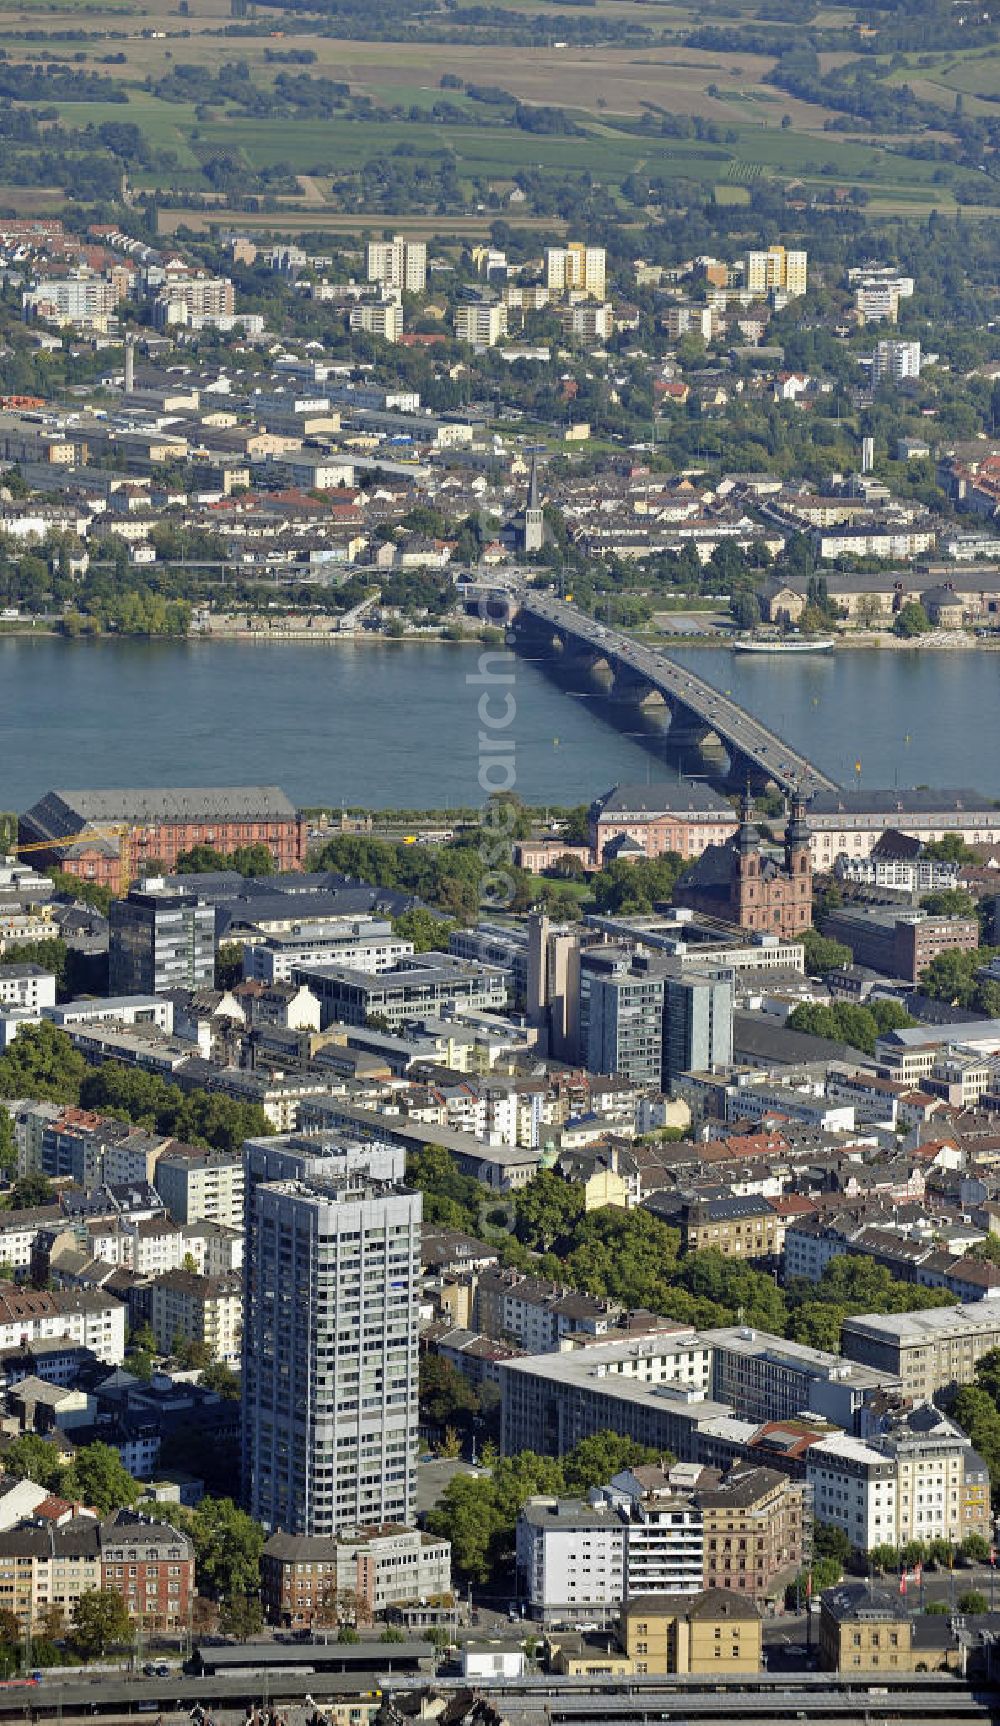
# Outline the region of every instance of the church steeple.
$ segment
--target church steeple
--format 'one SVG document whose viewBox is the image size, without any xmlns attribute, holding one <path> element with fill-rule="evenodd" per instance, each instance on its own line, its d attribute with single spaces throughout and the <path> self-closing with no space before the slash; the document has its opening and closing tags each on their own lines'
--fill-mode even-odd
<svg viewBox="0 0 1000 1726">
<path fill-rule="evenodd" d="M 740 822 L 736 840 L 737 851 L 743 855 L 758 850 L 760 845 L 760 835 L 754 821 L 755 811 L 752 797 L 748 786 L 741 800 L 740 809 Z"/>
<path fill-rule="evenodd" d="M 544 516 L 539 493 L 536 457 L 532 456 L 527 502 L 523 514 L 523 548 L 526 553 L 531 553 L 541 550 L 544 542 Z"/>
</svg>

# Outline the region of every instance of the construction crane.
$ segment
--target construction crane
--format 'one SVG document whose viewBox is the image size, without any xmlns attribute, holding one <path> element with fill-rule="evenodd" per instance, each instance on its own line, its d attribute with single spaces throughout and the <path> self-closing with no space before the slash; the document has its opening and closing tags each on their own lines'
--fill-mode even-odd
<svg viewBox="0 0 1000 1726">
<path fill-rule="evenodd" d="M 133 863 L 132 848 L 132 830 L 130 824 L 116 824 L 105 826 L 93 825 L 73 834 L 55 836 L 45 840 L 12 845 L 6 848 L 14 855 L 21 856 L 44 851 L 53 852 L 83 841 L 97 839 L 111 835 L 117 837 L 120 873 L 120 891 L 126 892 L 131 883 Z"/>
</svg>

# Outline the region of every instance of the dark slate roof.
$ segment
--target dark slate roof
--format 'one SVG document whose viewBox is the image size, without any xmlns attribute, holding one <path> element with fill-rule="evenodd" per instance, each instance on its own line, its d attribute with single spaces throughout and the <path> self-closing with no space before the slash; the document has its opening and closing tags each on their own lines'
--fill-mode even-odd
<svg viewBox="0 0 1000 1726">
<path fill-rule="evenodd" d="M 887 829 L 878 839 L 872 849 L 872 856 L 887 859 L 910 860 L 918 857 L 922 850 L 922 842 L 916 837 L 902 833 L 894 829 Z"/>
<path fill-rule="evenodd" d="M 597 799 L 596 807 L 601 814 L 628 812 L 653 815 L 665 812 L 683 812 L 688 811 L 718 813 L 735 820 L 735 814 L 729 801 L 701 780 L 669 780 L 646 785 L 615 785 L 604 797 Z"/>
<path fill-rule="evenodd" d="M 294 819 L 297 811 L 278 786 L 245 786 L 51 790 L 24 815 L 25 824 L 45 836 L 59 837 L 77 832 L 90 824 L 171 822 L 279 819 Z"/>
<path fill-rule="evenodd" d="M 995 799 L 973 789 L 848 789 L 840 788 L 834 791 L 819 790 L 810 798 L 809 815 L 850 814 L 876 814 L 953 812 L 960 813 L 998 807 Z"/>
<path fill-rule="evenodd" d="M 733 1059 L 738 1061 L 741 1055 L 748 1055 L 777 1064 L 794 1065 L 805 1062 L 830 1061 L 844 1061 L 857 1062 L 864 1059 L 855 1048 L 848 1044 L 794 1030 L 776 1022 L 772 1023 L 761 1013 L 735 1012 L 733 1016 Z"/>
</svg>

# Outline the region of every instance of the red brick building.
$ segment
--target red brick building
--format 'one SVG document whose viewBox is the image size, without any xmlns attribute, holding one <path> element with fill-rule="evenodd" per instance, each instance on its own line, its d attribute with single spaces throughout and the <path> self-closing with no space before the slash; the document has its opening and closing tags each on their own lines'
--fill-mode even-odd
<svg viewBox="0 0 1000 1726">
<path fill-rule="evenodd" d="M 306 856 L 307 826 L 283 792 L 275 786 L 245 786 L 66 791 L 52 790 L 19 818 L 19 843 L 42 847 L 29 855 L 39 867 L 53 866 L 121 893 L 130 884 L 122 880 L 123 856 L 130 881 L 138 878 L 151 867 L 170 873 L 181 854 L 201 844 L 223 853 L 262 843 L 272 852 L 277 871 L 301 870 Z"/>
<path fill-rule="evenodd" d="M 189 1625 L 195 1586 L 194 1548 L 188 1536 L 167 1524 L 151 1522 L 131 1511 L 121 1510 L 101 1526 L 101 1587 L 121 1593 L 132 1619 L 147 1628 L 177 1628 Z"/>
</svg>

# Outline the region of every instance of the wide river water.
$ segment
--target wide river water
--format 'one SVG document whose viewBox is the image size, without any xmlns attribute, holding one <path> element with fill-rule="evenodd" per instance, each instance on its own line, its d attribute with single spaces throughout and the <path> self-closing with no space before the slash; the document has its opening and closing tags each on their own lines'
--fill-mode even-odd
<svg viewBox="0 0 1000 1726">
<path fill-rule="evenodd" d="M 466 680 L 476 669 L 477 650 L 444 644 L 359 643 L 337 645 L 65 640 L 0 637 L 0 808 L 23 810 L 47 789 L 162 784 L 279 783 L 296 802 L 387 807 L 454 807 L 479 801 L 479 688 Z M 847 651 L 807 658 L 742 657 L 723 649 L 676 650 L 844 784 L 856 781 L 855 761 L 867 786 L 970 786 L 1000 798 L 1000 656 L 984 651 Z M 617 781 L 643 783 L 666 774 L 663 746 L 639 720 L 626 720 L 592 690 L 561 686 L 542 667 L 518 657 L 514 663 L 512 736 L 516 753 L 516 790 L 533 804 L 585 802 Z"/>
</svg>

